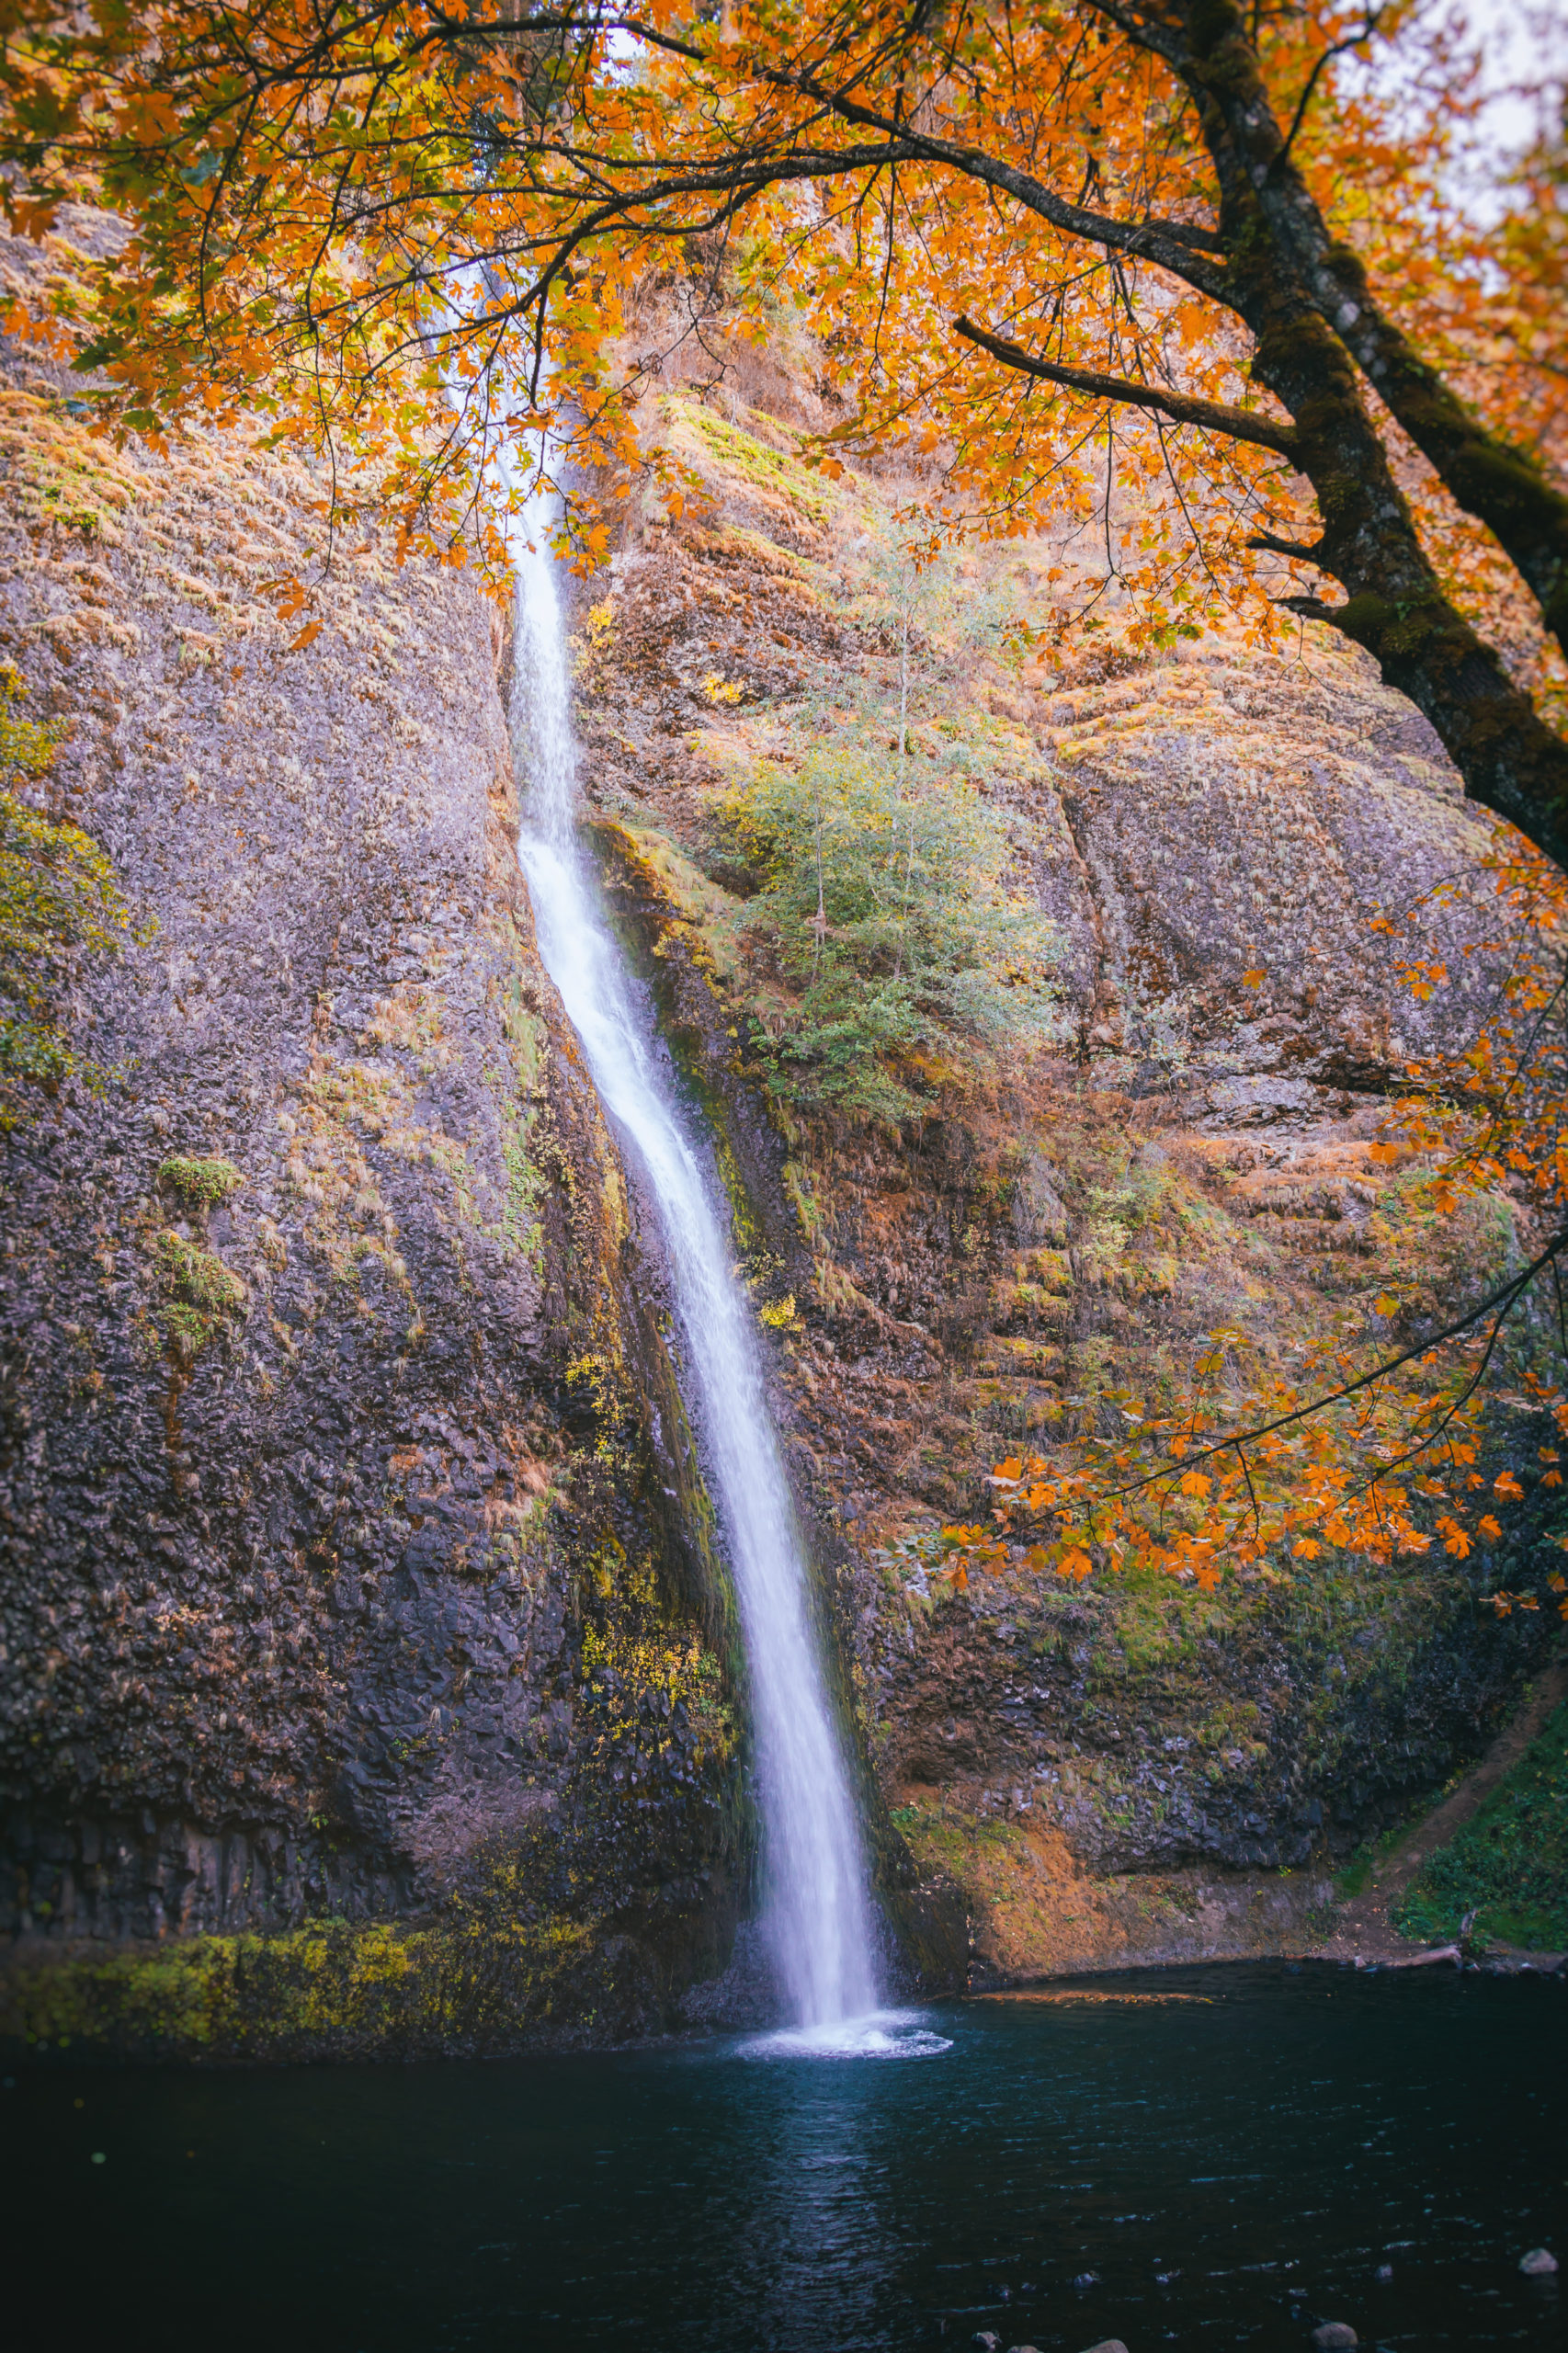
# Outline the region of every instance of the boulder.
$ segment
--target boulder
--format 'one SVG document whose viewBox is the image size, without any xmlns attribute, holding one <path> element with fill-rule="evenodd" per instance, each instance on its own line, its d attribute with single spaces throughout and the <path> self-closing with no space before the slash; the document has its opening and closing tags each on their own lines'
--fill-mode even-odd
<svg viewBox="0 0 1568 2353">
<path fill-rule="evenodd" d="M 1528 2252 L 1520 2258 L 1518 2268 L 1521 2273 L 1528 2277 L 1544 2277 L 1553 2275 L 1559 2270 L 1558 2259 L 1545 2247 L 1538 2247 Z"/>
<path fill-rule="evenodd" d="M 1358 2333 L 1347 2323 L 1329 2322 L 1320 2325 L 1312 2331 L 1312 2341 L 1318 2353 L 1346 2353 L 1358 2345 Z"/>
</svg>

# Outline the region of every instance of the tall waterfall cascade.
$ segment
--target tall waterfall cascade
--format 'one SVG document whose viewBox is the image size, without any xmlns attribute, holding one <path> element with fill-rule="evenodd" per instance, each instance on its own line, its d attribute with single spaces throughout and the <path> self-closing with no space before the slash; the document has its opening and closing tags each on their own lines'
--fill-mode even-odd
<svg viewBox="0 0 1568 2353">
<path fill-rule="evenodd" d="M 684 1374 L 733 1575 L 748 1669 L 764 1848 L 764 1928 L 797 2034 L 859 2049 L 907 2045 L 877 2013 L 879 1991 L 863 1847 L 847 1763 L 824 1679 L 804 1555 L 765 1392 L 760 1358 L 745 1301 L 732 1269 L 732 1244 L 677 1107 L 657 1065 L 650 1027 L 635 1001 L 574 826 L 577 764 L 568 665 L 546 514 L 536 506 L 514 521 L 511 544 L 517 590 L 512 722 L 527 797 L 517 854 L 529 888 L 541 958 L 581 1042 L 591 1076 L 621 1142 L 642 1165 L 662 1224 L 684 1342 Z"/>
</svg>

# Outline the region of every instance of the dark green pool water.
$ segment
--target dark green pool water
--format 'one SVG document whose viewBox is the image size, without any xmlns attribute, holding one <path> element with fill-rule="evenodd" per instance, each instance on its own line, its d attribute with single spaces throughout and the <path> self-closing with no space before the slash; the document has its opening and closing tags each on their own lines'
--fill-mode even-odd
<svg viewBox="0 0 1568 2353">
<path fill-rule="evenodd" d="M 1119 2335 L 1134 2353 L 1164 2346 L 1307 2347 L 1312 2324 L 1341 2318 L 1383 2347 L 1562 2346 L 1560 2283 L 1522 2279 L 1517 2256 L 1538 2244 L 1568 2256 L 1568 1986 L 1431 1971 L 1390 1976 L 1260 1966 L 1102 1981 L 1087 2001 L 993 1999 L 926 2012 L 952 2046 L 936 2057 L 880 2062 L 745 2058 L 722 2043 L 545 2061 L 257 2072 L 25 2071 L 3 2095 L 6 2223 L 29 2277 L 54 2282 L 52 2346 L 334 2347 L 334 2353 L 444 2353 L 444 2348 L 634 2347 L 641 2353 L 809 2353 L 968 2345 L 976 2331 L 1059 2353 Z"/>
</svg>

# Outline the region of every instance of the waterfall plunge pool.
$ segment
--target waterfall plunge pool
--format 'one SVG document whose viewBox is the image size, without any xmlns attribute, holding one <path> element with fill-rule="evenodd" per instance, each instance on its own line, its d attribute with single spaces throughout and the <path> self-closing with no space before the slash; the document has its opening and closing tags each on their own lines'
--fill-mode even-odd
<svg viewBox="0 0 1568 2353">
<path fill-rule="evenodd" d="M 1559 2281 L 1521 2279 L 1518 2256 L 1541 2244 L 1568 2256 L 1568 1986 L 1435 1971 L 1388 1975 L 1269 1964 L 1149 1972 L 930 2008 L 922 2023 L 951 2048 L 905 2063 L 758 2054 L 719 2041 L 540 2059 L 250 2072 L 33 2068 L 0 2095 L 13 2276 L 46 2284 L 51 2341 L 139 2350 L 173 2342 L 347 2353 L 533 2353 L 534 2348 L 637 2347 L 637 2353 L 842 2353 L 970 2346 L 976 2335 L 1062 2353 L 1118 2336 L 1130 2347 L 1303 2348 L 1321 2319 L 1347 2320 L 1367 2347 L 1558 2347 L 1563 2339 Z"/>
</svg>

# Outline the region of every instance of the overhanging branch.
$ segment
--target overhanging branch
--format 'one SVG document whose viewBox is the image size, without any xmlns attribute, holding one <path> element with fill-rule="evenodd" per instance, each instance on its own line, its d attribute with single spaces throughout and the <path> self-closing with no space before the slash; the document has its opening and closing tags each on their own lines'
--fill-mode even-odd
<svg viewBox="0 0 1568 2353">
<path fill-rule="evenodd" d="M 1315 565 L 1321 569 L 1327 569 L 1323 557 L 1324 541 L 1320 540 L 1310 545 L 1290 540 L 1263 530 L 1246 540 L 1247 549 L 1276 553 L 1295 561 Z"/>
<path fill-rule="evenodd" d="M 1555 1272 L 1558 1260 L 1568 1249 L 1568 1231 L 1556 1234 L 1528 1265 L 1446 1325 L 1348 1381 L 1302 1405 L 1244 1430 L 1225 1435 L 1202 1447 L 1171 1458 L 1165 1467 L 1108 1491 L 1111 1497 L 1131 1495 L 1241 1446 L 1256 1444 L 1267 1437 L 1305 1421 L 1330 1407 L 1354 1396 L 1412 1362 L 1419 1361 L 1493 1316 L 1494 1325 L 1487 1349 L 1488 1358 L 1503 1321 L 1549 1266 Z M 1472 1380 L 1466 1395 L 1477 1385 Z"/>
<path fill-rule="evenodd" d="M 1210 298 L 1229 305 L 1232 289 L 1226 270 L 1194 250 L 1199 243 L 1214 249 L 1220 241 L 1210 233 L 1158 222 L 1127 222 L 1069 202 L 1028 172 L 983 150 L 916 129 L 909 121 L 855 100 L 810 74 L 762 66 L 759 79 L 806 97 L 845 120 L 903 143 L 923 160 L 942 165 L 1009 195 L 1066 234 L 1111 250 L 1151 260 Z"/>
<path fill-rule="evenodd" d="M 1154 411 L 1176 421 L 1273 450 L 1294 462 L 1299 444 L 1296 429 L 1235 406 L 1091 370 L 1044 361 L 1006 338 L 994 335 L 960 314 L 954 322 L 955 332 L 980 347 L 1006 366 L 1062 388 Z"/>
</svg>

